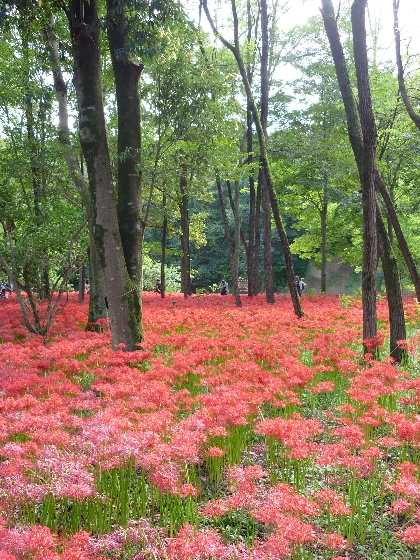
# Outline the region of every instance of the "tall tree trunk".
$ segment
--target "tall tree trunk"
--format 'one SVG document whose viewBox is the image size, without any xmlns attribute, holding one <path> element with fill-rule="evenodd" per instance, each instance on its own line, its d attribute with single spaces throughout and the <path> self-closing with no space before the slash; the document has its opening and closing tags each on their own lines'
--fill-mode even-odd
<svg viewBox="0 0 420 560">
<path fill-rule="evenodd" d="M 166 281 L 165 274 L 166 252 L 166 246 L 168 227 L 168 223 L 166 207 L 167 202 L 166 199 L 166 195 L 164 192 L 162 202 L 164 213 L 162 228 L 161 249 L 161 298 L 163 299 L 165 296 L 165 287 Z"/>
<path fill-rule="evenodd" d="M 358 93 L 359 99 L 358 105 L 360 122 L 362 131 L 363 147 L 356 162 L 358 167 L 362 191 L 363 221 L 363 241 L 362 291 L 363 309 L 363 339 L 370 339 L 377 336 L 376 285 L 376 274 L 378 258 L 377 249 L 376 208 L 376 197 L 374 177 L 375 171 L 376 143 L 376 126 L 372 106 L 369 82 L 369 73 L 366 40 L 365 15 L 367 0 L 354 0 L 351 11 L 354 53 Z"/>
<path fill-rule="evenodd" d="M 116 88 L 118 123 L 118 222 L 127 270 L 131 279 L 137 287 L 141 303 L 142 279 L 142 259 L 144 227 L 142 219 L 142 187 L 140 169 L 141 140 L 140 117 L 139 79 L 144 65 L 131 59 L 129 54 L 125 54 L 129 48 L 130 39 L 127 35 L 127 24 L 124 5 L 118 0 L 107 0 L 108 20 L 107 30 Z"/>
<path fill-rule="evenodd" d="M 259 177 L 259 181 L 262 191 L 262 201 L 264 232 L 264 257 L 265 285 L 266 299 L 267 303 L 274 303 L 274 288 L 272 258 L 271 231 L 271 218 L 270 205 L 267 182 L 265 172 L 261 169 Z M 261 124 L 266 142 L 267 140 L 268 105 L 269 97 L 268 72 L 268 51 L 269 47 L 268 28 L 269 24 L 266 0 L 261 0 L 260 4 L 261 16 L 261 69 L 260 67 L 261 83 L 260 114 Z"/>
<path fill-rule="evenodd" d="M 79 283 L 78 298 L 78 302 L 81 303 L 84 301 L 85 291 L 85 265 L 83 261 L 82 261 L 80 266 L 79 273 Z"/>
<path fill-rule="evenodd" d="M 359 107 L 356 103 L 351 86 L 331 0 L 322 0 L 322 14 L 334 61 L 347 117 L 348 134 L 358 168 L 362 189 L 364 228 L 364 265 L 366 269 L 362 288 L 368 293 L 368 301 L 364 300 L 364 339 L 376 337 L 376 327 L 376 300 L 375 304 L 375 316 L 372 315 L 374 290 L 373 283 L 376 257 L 374 251 L 365 246 L 373 243 L 372 230 L 374 226 L 378 233 L 379 246 L 387 290 L 390 320 L 392 326 L 391 345 L 391 354 L 399 360 L 401 356 L 397 341 L 399 337 L 404 338 L 405 328 L 404 314 L 398 273 L 396 263 L 376 199 L 373 201 L 372 189 L 377 185 L 379 175 L 376 168 L 376 128 L 370 98 L 366 44 L 365 19 L 366 0 L 355 0 L 352 7 L 352 23 L 355 61 L 359 95 Z M 375 204 L 374 213 L 371 207 Z"/>
<path fill-rule="evenodd" d="M 288 287 L 290 292 L 294 311 L 297 317 L 303 317 L 303 312 L 300 299 L 296 288 L 293 261 L 288 239 L 280 213 L 270 166 L 264 132 L 262 126 L 259 112 L 248 79 L 247 74 L 240 51 L 238 25 L 235 0 L 232 0 L 232 12 L 233 10 L 235 44 L 233 45 L 226 40 L 218 31 L 215 26 L 208 9 L 207 0 L 203 0 L 203 8 L 210 25 L 213 31 L 218 37 L 226 48 L 230 50 L 235 57 L 245 90 L 246 94 L 251 106 L 259 143 L 260 151 L 260 161 L 266 177 L 268 187 L 270 202 L 277 231 L 279 235 L 283 251 L 285 262 Z"/>
<path fill-rule="evenodd" d="M 216 173 L 216 183 L 220 207 L 225 231 L 225 235 L 229 261 L 231 276 L 232 286 L 236 286 L 236 290 L 232 292 L 236 301 L 237 308 L 242 306 L 242 304 L 238 287 L 238 281 L 237 270 L 235 264 L 234 251 L 232 245 L 228 220 L 224 202 L 221 184 L 220 176 Z"/>
<path fill-rule="evenodd" d="M 180 238 L 181 244 L 181 290 L 185 298 L 191 295 L 192 291 L 191 282 L 190 261 L 189 220 L 188 209 L 189 203 L 187 190 L 186 167 L 184 166 L 182 174 L 180 176 L 180 188 L 181 198 L 180 205 L 181 227 L 181 234 Z"/>
<path fill-rule="evenodd" d="M 376 291 L 377 246 L 376 225 L 376 205 L 374 183 L 374 175 L 376 136 L 376 129 L 371 106 L 368 73 L 366 46 L 366 37 L 364 15 L 367 0 L 355 1 L 352 7 L 352 21 L 354 50 L 359 98 L 359 107 L 356 102 L 351 85 L 333 7 L 332 0 L 322 0 L 322 15 L 334 62 L 338 81 L 346 113 L 348 134 L 358 169 L 362 192 L 363 222 L 363 260 L 362 283 L 363 319 L 363 339 L 374 339 L 377 334 Z"/>
<path fill-rule="evenodd" d="M 258 295 L 259 257 L 260 227 L 259 220 L 259 215 L 260 209 L 257 205 L 258 191 L 256 194 L 255 183 L 255 177 L 253 149 L 253 122 L 252 107 L 249 99 L 247 99 L 247 123 L 246 136 L 247 158 L 250 197 L 249 202 L 249 250 L 247 256 L 248 296 Z M 251 4 L 250 0 L 247 0 L 247 41 L 248 45 L 252 45 L 252 29 L 254 22 L 252 15 Z M 247 79 L 251 85 L 253 74 L 251 56 L 247 61 Z M 257 188 L 261 188 L 259 184 Z"/>
<path fill-rule="evenodd" d="M 240 196 L 240 186 L 239 181 L 235 180 L 235 206 L 234 219 L 235 227 L 234 250 L 234 275 L 232 278 L 232 291 L 234 296 L 237 297 L 239 294 L 239 287 L 238 283 L 239 275 L 239 262 L 240 240 L 240 206 L 239 202 Z"/>
<path fill-rule="evenodd" d="M 70 0 L 69 23 L 74 59 L 74 80 L 77 96 L 79 112 L 79 131 L 82 149 L 87 168 L 92 209 L 94 237 L 105 274 L 106 290 L 112 334 L 112 348 L 117 349 L 134 350 L 143 338 L 141 319 L 140 298 L 138 287 L 130 280 L 124 258 L 118 223 L 115 193 L 113 186 L 102 93 L 100 41 L 97 0 Z"/>
<path fill-rule="evenodd" d="M 266 303 L 275 303 L 272 257 L 272 241 L 271 218 L 270 205 L 267 186 L 264 172 L 260 169 L 259 178 L 259 182 L 261 182 L 262 203 L 263 219 L 264 258 L 264 278 Z"/>
<path fill-rule="evenodd" d="M 399 344 L 399 341 L 406 340 L 406 329 L 401 286 L 397 262 L 396 258 L 392 250 L 392 248 L 380 210 L 378 205 L 377 210 L 378 244 L 380 257 L 382 262 L 389 309 L 390 325 L 390 355 L 396 362 L 401 363 L 404 355 L 404 351 Z"/>
<path fill-rule="evenodd" d="M 327 293 L 326 276 L 326 223 L 328 204 L 327 202 L 323 202 L 320 211 L 321 237 L 321 293 Z"/>
<path fill-rule="evenodd" d="M 99 319 L 108 317 L 105 302 L 106 292 L 104 270 L 100 261 L 99 255 L 94 238 L 92 215 L 92 207 L 90 199 L 89 188 L 85 181 L 83 171 L 75 154 L 75 150 L 71 143 L 68 122 L 68 101 L 67 86 L 62 74 L 59 57 L 59 47 L 55 29 L 54 17 L 50 14 L 50 28 L 47 34 L 49 39 L 50 53 L 54 83 L 58 104 L 58 135 L 64 151 L 64 157 L 70 175 L 76 188 L 79 192 L 88 218 L 89 246 L 89 271 L 90 289 L 88 323 L 94 323 Z"/>
<path fill-rule="evenodd" d="M 255 296 L 258 292 L 258 280 L 259 258 L 259 248 L 257 245 L 257 238 L 259 226 L 257 219 L 257 212 L 259 216 L 259 210 L 256 205 L 256 196 L 255 181 L 253 165 L 253 151 L 252 112 L 248 103 L 247 108 L 247 129 L 246 133 L 247 145 L 247 150 L 248 154 L 247 159 L 248 172 L 249 190 L 250 195 L 249 202 L 249 227 L 248 244 L 247 265 L 248 287 L 248 296 Z"/>
</svg>

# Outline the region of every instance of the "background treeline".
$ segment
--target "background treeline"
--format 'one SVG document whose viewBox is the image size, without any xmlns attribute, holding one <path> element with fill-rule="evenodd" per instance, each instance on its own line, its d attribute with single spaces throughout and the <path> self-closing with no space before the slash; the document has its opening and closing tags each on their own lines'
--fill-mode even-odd
<svg viewBox="0 0 420 560">
<path fill-rule="evenodd" d="M 345 110 L 322 14 L 301 21 L 292 28 L 283 24 L 291 2 L 245 0 L 226 4 L 198 3 L 194 20 L 180 2 L 110 0 L 24 1 L 1 2 L 0 111 L 0 214 L 3 230 L 0 253 L 2 270 L 16 286 L 43 298 L 72 285 L 83 286 L 85 273 L 92 279 L 90 321 L 105 315 L 103 300 L 110 304 L 111 324 L 122 300 L 141 317 L 141 288 L 152 290 L 157 277 L 162 277 L 164 291 L 179 290 L 187 296 L 195 290 L 209 290 L 224 277 L 234 288 L 239 277 L 247 279 L 249 296 L 265 290 L 269 302 L 274 292 L 290 287 L 290 265 L 294 274 L 305 275 L 309 261 L 322 271 L 319 291 L 329 291 L 326 263 L 336 257 L 361 271 L 363 259 L 363 204 L 358 168 L 351 148 Z M 406 108 L 393 50 L 383 50 L 381 25 L 368 18 L 367 35 L 370 91 L 376 124 L 376 164 L 414 261 L 419 262 L 419 129 Z M 414 115 L 419 106 L 416 38 L 403 36 L 402 60 L 405 87 Z M 357 80 L 352 42 L 351 7 L 361 2 L 342 2 L 336 16 L 351 85 L 356 93 Z M 394 234 L 388 206 L 378 200 L 405 289 L 414 289 L 413 281 Z M 287 265 L 279 220 L 283 222 L 294 261 Z M 221 43 L 210 30 L 211 17 L 227 39 Z M 105 152 L 108 160 L 105 174 L 97 173 Z M 110 264 L 115 253 L 123 254 L 123 260 Z M 134 339 L 142 340 L 140 320 Z M 33 301 L 35 332 L 40 332 Z M 256 111 L 261 122 L 262 139 L 255 118 Z M 324 15 L 332 2 L 321 2 Z M 131 99 L 136 98 L 139 106 L 131 111 Z M 273 196 L 280 211 L 276 217 Z M 238 72 L 239 58 L 245 74 Z M 101 113 L 103 121 L 94 120 Z"/>
</svg>

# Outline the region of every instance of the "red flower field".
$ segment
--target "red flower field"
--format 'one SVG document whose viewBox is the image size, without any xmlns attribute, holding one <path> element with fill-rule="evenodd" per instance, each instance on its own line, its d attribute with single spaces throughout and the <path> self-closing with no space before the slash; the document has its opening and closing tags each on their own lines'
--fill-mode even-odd
<svg viewBox="0 0 420 560">
<path fill-rule="evenodd" d="M 412 297 L 404 302 L 410 338 L 406 343 L 409 356 L 404 366 L 395 366 L 387 359 L 384 345 L 382 362 L 362 358 L 361 301 L 337 296 L 305 296 L 303 319 L 296 319 L 287 296 L 279 296 L 271 306 L 261 297 L 242 296 L 243 308 L 237 308 L 233 297 L 205 295 L 184 299 L 181 294 L 170 294 L 164 299 L 145 291 L 143 300 L 145 341 L 138 352 L 112 352 L 107 327 L 100 334 L 86 329 L 87 303 L 79 304 L 75 293 L 57 315 L 46 345 L 23 327 L 19 306 L 13 297 L 0 303 L 0 559 L 78 560 L 93 559 L 178 560 L 373 559 L 409 560 L 420 556 L 420 430 L 419 307 Z M 387 304 L 380 300 L 378 314 L 382 337 L 387 345 Z"/>
</svg>

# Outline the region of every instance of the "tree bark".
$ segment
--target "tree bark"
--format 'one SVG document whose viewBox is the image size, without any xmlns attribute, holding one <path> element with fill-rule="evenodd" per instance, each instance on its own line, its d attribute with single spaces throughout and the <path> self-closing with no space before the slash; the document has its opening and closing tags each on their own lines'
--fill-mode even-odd
<svg viewBox="0 0 420 560">
<path fill-rule="evenodd" d="M 260 208 L 258 194 L 259 196 L 261 191 L 255 189 L 255 175 L 253 149 L 253 117 L 251 104 L 249 99 L 247 99 L 247 123 L 246 136 L 247 158 L 250 197 L 249 202 L 249 250 L 247 255 L 248 295 L 253 296 L 257 295 L 258 291 L 260 236 Z M 250 46 L 252 39 L 252 33 L 253 21 L 250 0 L 247 0 L 247 20 L 248 24 L 247 31 L 247 41 Z M 249 59 L 247 62 L 247 79 L 251 85 L 253 79 L 252 64 Z M 261 187 L 258 182 L 257 189 Z"/>
<path fill-rule="evenodd" d="M 271 218 L 270 205 L 267 182 L 265 173 L 262 169 L 258 179 L 261 184 L 262 194 L 262 201 L 264 232 L 264 257 L 265 285 L 266 299 L 267 303 L 274 303 L 274 288 L 272 258 L 271 229 Z M 267 4 L 266 0 L 261 0 L 260 4 L 261 16 L 261 66 L 260 68 L 261 82 L 260 113 L 261 123 L 266 142 L 267 140 L 268 107 L 269 97 L 268 70 L 268 50 L 269 46 L 268 29 L 269 24 L 268 19 Z"/>
<path fill-rule="evenodd" d="M 166 199 L 166 195 L 164 192 L 162 202 L 164 213 L 162 228 L 161 249 L 161 298 L 163 299 L 165 296 L 165 285 L 166 281 L 165 274 L 166 252 L 166 246 L 168 227 L 168 223 L 166 207 L 167 202 Z"/>
<path fill-rule="evenodd" d="M 376 274 L 378 258 L 377 249 L 376 208 L 376 198 L 374 176 L 375 170 L 376 142 L 377 138 L 375 121 L 372 107 L 369 80 L 369 75 L 366 40 L 365 15 L 367 0 L 354 0 L 351 11 L 354 53 L 357 83 L 359 98 L 358 108 L 363 140 L 363 148 L 357 162 L 362 190 L 363 222 L 363 233 L 364 245 L 362 275 L 362 293 L 364 318 L 363 325 L 363 339 L 370 339 L 377 336 L 376 285 Z"/>
<path fill-rule="evenodd" d="M 189 220 L 188 209 L 189 203 L 187 190 L 186 167 L 184 166 L 183 171 L 180 177 L 180 187 L 181 199 L 180 203 L 181 229 L 181 234 L 180 238 L 181 244 L 181 290 L 185 298 L 186 298 L 192 294 L 190 265 L 189 228 Z"/>
<path fill-rule="evenodd" d="M 359 94 L 359 108 L 357 105 L 351 87 L 331 0 L 322 0 L 322 14 L 334 61 L 338 80 L 346 112 L 348 132 L 358 168 L 362 191 L 364 230 L 364 272 L 362 288 L 366 293 L 363 303 L 364 340 L 376 337 L 376 289 L 373 285 L 376 280 L 376 266 L 377 256 L 371 245 L 376 242 L 373 233 L 374 226 L 379 246 L 387 292 L 391 330 L 390 352 L 397 360 L 402 357 L 396 340 L 405 338 L 405 322 L 400 283 L 395 258 L 392 253 L 392 248 L 377 203 L 376 194 L 372 193 L 378 181 L 379 175 L 376 168 L 376 129 L 369 88 L 365 24 L 366 0 L 355 0 L 352 7 L 352 26 L 357 82 Z"/>
<path fill-rule="evenodd" d="M 240 241 L 240 233 L 241 229 L 240 224 L 240 206 L 239 202 L 240 196 L 240 186 L 239 181 L 235 180 L 235 206 L 234 219 L 235 227 L 234 250 L 234 277 L 232 277 L 232 293 L 236 298 L 239 294 L 239 286 L 238 282 L 239 276 L 239 263 Z"/>
<path fill-rule="evenodd" d="M 141 138 L 140 119 L 139 79 L 144 65 L 131 59 L 127 51 L 129 47 L 129 38 L 127 34 L 127 25 L 124 5 L 118 0 L 107 0 L 108 21 L 107 32 L 115 81 L 118 121 L 118 222 L 127 270 L 131 279 L 136 285 L 140 295 L 142 288 L 142 259 L 144 228 L 142 217 L 142 185 L 140 169 Z"/>
<path fill-rule="evenodd" d="M 237 307 L 241 307 L 242 304 L 238 287 L 238 277 L 236 268 L 235 263 L 234 253 L 231 240 L 230 231 L 227 215 L 223 198 L 220 176 L 216 172 L 216 183 L 220 207 L 225 231 L 225 235 L 231 274 L 232 286 L 236 286 L 236 288 L 233 292 L 236 302 Z"/>
<path fill-rule="evenodd" d="M 366 0 L 355 0 L 352 6 L 352 22 L 354 53 L 359 100 L 359 107 L 354 97 L 348 73 L 347 67 L 331 0 L 322 0 L 322 15 L 334 62 L 338 81 L 346 113 L 348 134 L 358 169 L 362 192 L 363 228 L 362 300 L 363 304 L 363 340 L 375 339 L 377 335 L 376 290 L 377 247 L 376 222 L 376 205 L 374 181 L 376 138 L 376 128 L 371 105 L 366 45 L 365 16 Z"/>
<path fill-rule="evenodd" d="M 203 7 L 210 25 L 213 31 L 221 41 L 232 53 L 235 57 L 245 90 L 251 106 L 259 142 L 260 152 L 260 161 L 266 177 L 268 188 L 270 201 L 274 219 L 281 243 L 285 260 L 287 281 L 295 314 L 299 318 L 303 316 L 303 312 L 300 299 L 297 292 L 294 275 L 293 261 L 287 236 L 278 206 L 273 177 L 271 171 L 264 134 L 258 109 L 248 80 L 245 66 L 240 52 L 239 43 L 238 24 L 235 0 L 232 0 L 232 4 L 234 24 L 235 45 L 231 45 L 217 30 L 211 17 L 208 9 L 207 0 L 203 0 Z"/>
<path fill-rule="evenodd" d="M 404 351 L 399 344 L 399 341 L 406 340 L 406 329 L 401 286 L 397 261 L 392 248 L 380 210 L 378 205 L 377 210 L 378 244 L 384 275 L 389 309 L 390 325 L 390 355 L 396 362 L 401 363 L 404 355 Z"/>
<path fill-rule="evenodd" d="M 402 254 L 414 285 L 417 301 L 420 301 L 420 276 L 410 250 L 399 222 L 398 216 L 396 212 L 395 207 L 386 187 L 382 180 L 379 172 L 376 168 L 375 173 L 375 184 L 383 199 L 387 208 L 388 216 L 390 220 L 397 239 L 398 245 Z"/>
<path fill-rule="evenodd" d="M 327 292 L 326 275 L 326 223 L 328 204 L 327 202 L 323 202 L 320 211 L 321 237 L 321 293 L 325 294 Z"/>
<path fill-rule="evenodd" d="M 59 140 L 63 147 L 65 161 L 70 175 L 76 188 L 79 192 L 88 218 L 89 246 L 89 273 L 90 287 L 88 322 L 93 323 L 100 319 L 108 317 L 105 302 L 106 291 L 104 273 L 94 239 L 92 215 L 92 208 L 90 199 L 89 188 L 85 181 L 83 173 L 70 140 L 70 135 L 68 123 L 68 101 L 67 86 L 62 74 L 59 58 L 59 49 L 55 31 L 55 22 L 53 16 L 50 16 L 50 28 L 47 34 L 49 42 L 54 84 L 58 103 L 58 134 Z"/>
<path fill-rule="evenodd" d="M 100 44 L 97 0 L 70 0 L 69 23 L 74 59 L 74 80 L 77 96 L 79 112 L 79 131 L 82 149 L 87 168 L 92 209 L 93 229 L 95 241 L 105 273 L 106 291 L 112 335 L 112 348 L 117 349 L 134 350 L 143 338 L 141 319 L 140 298 L 138 287 L 130 280 L 125 262 L 118 223 L 115 192 L 113 187 L 102 93 Z"/>
</svg>

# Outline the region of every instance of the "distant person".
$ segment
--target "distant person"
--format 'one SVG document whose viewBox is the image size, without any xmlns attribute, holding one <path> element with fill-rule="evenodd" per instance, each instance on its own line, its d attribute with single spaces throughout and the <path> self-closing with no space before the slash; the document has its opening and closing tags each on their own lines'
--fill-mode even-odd
<svg viewBox="0 0 420 560">
<path fill-rule="evenodd" d="M 161 281 L 160 279 L 156 279 L 155 289 L 155 293 L 157 293 L 161 294 L 162 292 L 162 286 Z"/>
<path fill-rule="evenodd" d="M 86 279 L 85 284 L 85 291 L 86 293 L 90 293 L 90 283 L 89 279 Z"/>
<path fill-rule="evenodd" d="M 227 283 L 223 280 L 222 280 L 219 286 L 219 291 L 222 296 L 225 295 L 227 295 L 228 291 L 228 287 Z"/>
<path fill-rule="evenodd" d="M 300 298 L 304 289 L 304 284 L 299 276 L 295 276 L 295 282 L 297 290 L 297 291 Z"/>
<path fill-rule="evenodd" d="M 9 297 L 9 295 L 7 289 L 4 287 L 1 288 L 1 293 L 0 297 L 3 299 L 8 299 Z"/>
</svg>

